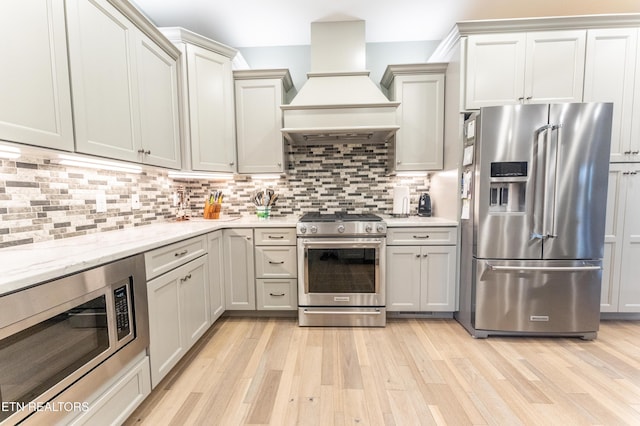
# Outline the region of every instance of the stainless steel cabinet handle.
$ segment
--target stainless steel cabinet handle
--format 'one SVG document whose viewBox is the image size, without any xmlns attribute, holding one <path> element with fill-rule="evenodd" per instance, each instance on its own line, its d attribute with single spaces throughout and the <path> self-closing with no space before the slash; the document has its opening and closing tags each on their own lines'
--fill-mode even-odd
<svg viewBox="0 0 640 426">
<path fill-rule="evenodd" d="M 629 155 L 633 152 L 629 150 L 626 151 L 625 150 L 623 154 L 628 155 Z"/>
<path fill-rule="evenodd" d="M 230 166 L 233 166 L 234 164 L 233 160 L 232 162 L 229 163 Z"/>
<path fill-rule="evenodd" d="M 524 97 L 520 97 L 516 99 L 521 102 L 522 101 L 524 100 Z"/>
<path fill-rule="evenodd" d="M 273 261 L 268 261 L 268 263 L 273 265 L 284 264 L 284 261 L 275 262 Z"/>
<path fill-rule="evenodd" d="M 284 239 L 284 236 L 274 236 L 270 235 L 269 234 L 268 239 Z"/>
<path fill-rule="evenodd" d="M 140 149 L 136 151 L 140 154 L 144 154 L 145 153 L 144 149 Z"/>
<path fill-rule="evenodd" d="M 189 278 L 190 280 L 192 276 L 193 275 L 189 274 L 179 280 L 182 282 L 184 282 L 189 280 Z"/>
<path fill-rule="evenodd" d="M 420 253 L 416 254 L 416 258 L 420 258 L 422 256 L 419 254 Z"/>
<path fill-rule="evenodd" d="M 180 257 L 186 255 L 188 252 L 188 250 L 182 250 L 184 251 L 174 253 L 175 258 L 176 257 Z"/>
<path fill-rule="evenodd" d="M 416 239 L 427 239 L 431 236 L 427 235 L 420 236 L 418 235 L 413 235 L 413 238 Z"/>
<path fill-rule="evenodd" d="M 527 96 L 529 97 L 526 97 L 527 102 L 528 101 L 532 99 L 532 96 Z"/>
<path fill-rule="evenodd" d="M 285 293 L 269 293 L 270 296 L 277 297 L 285 296 Z"/>
<path fill-rule="evenodd" d="M 638 155 L 636 154 L 640 154 L 640 151 L 638 150 L 634 150 L 636 151 L 632 151 L 631 154 Z"/>
<path fill-rule="evenodd" d="M 427 256 L 428 258 L 428 254 L 423 254 L 422 257 L 426 258 Z"/>
<path fill-rule="evenodd" d="M 147 155 L 150 155 L 152 153 L 150 152 L 152 151 L 149 150 L 145 151 L 146 156 Z"/>
</svg>

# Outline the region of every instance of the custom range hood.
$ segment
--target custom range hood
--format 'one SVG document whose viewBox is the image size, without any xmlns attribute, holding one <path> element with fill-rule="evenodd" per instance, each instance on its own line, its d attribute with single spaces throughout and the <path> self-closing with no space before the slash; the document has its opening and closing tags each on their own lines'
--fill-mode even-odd
<svg viewBox="0 0 640 426">
<path fill-rule="evenodd" d="M 369 77 L 369 72 L 365 70 L 365 21 L 340 21 L 338 22 L 315 22 L 311 24 L 311 72 L 307 74 L 309 78 L 289 105 L 282 105 L 284 126 L 281 131 L 289 141 L 295 143 L 347 143 L 383 142 L 390 139 L 399 128 L 397 124 L 396 113 L 399 102 L 390 102 Z"/>
</svg>

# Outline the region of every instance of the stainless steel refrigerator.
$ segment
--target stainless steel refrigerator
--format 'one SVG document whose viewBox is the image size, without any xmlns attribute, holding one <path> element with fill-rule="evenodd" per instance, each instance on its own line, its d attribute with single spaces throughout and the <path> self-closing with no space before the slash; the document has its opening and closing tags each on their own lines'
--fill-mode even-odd
<svg viewBox="0 0 640 426">
<path fill-rule="evenodd" d="M 460 303 L 456 318 L 474 337 L 483 338 L 493 334 L 522 335 L 566 335 L 592 339 L 596 337 L 600 318 L 600 301 L 612 112 L 612 103 L 537 104 L 483 108 L 466 120 L 462 179 Z"/>
</svg>

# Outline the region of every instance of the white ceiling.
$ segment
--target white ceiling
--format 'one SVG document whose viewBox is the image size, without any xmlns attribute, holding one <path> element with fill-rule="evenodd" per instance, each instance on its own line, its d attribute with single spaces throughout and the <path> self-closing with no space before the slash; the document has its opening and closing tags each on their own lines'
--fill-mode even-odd
<svg viewBox="0 0 640 426">
<path fill-rule="evenodd" d="M 407 0 L 169 0 L 131 0 L 158 26 L 180 26 L 233 47 L 309 45 L 310 22 L 326 20 L 360 19 L 366 21 L 366 42 L 383 42 L 441 40 L 458 20 L 563 15 L 578 14 L 640 12 L 640 0 Z"/>
</svg>

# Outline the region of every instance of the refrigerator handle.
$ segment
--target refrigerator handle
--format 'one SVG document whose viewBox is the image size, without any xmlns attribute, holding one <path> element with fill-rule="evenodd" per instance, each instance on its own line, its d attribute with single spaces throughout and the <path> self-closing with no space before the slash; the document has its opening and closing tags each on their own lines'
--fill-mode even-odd
<svg viewBox="0 0 640 426">
<path fill-rule="evenodd" d="M 492 271 L 537 271 L 560 272 L 571 272 L 590 271 L 594 271 L 601 270 L 602 266 L 595 265 L 583 266 L 568 266 L 564 267 L 560 266 L 504 266 L 494 265 L 486 261 L 487 268 Z"/>
<path fill-rule="evenodd" d="M 545 202 L 546 172 L 546 151 L 549 137 L 549 133 L 554 126 L 547 124 L 535 130 L 534 133 L 533 158 L 532 167 L 533 174 L 532 179 L 533 184 L 532 191 L 532 199 L 530 216 L 531 218 L 531 239 L 537 239 L 544 240 L 546 237 L 544 225 L 545 208 L 546 208 Z"/>
<path fill-rule="evenodd" d="M 545 153 L 545 173 L 544 202 L 543 227 L 543 232 L 544 238 L 556 238 L 556 204 L 558 152 L 561 141 L 560 124 L 549 125 L 549 131 Z M 552 146 L 551 144 L 553 140 L 552 135 L 556 133 L 555 144 Z"/>
</svg>

